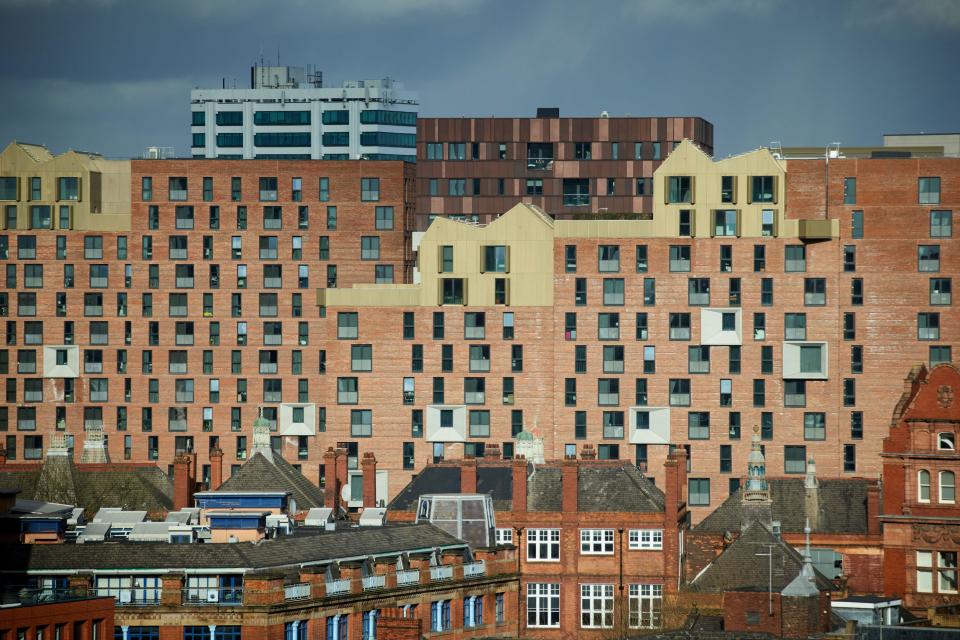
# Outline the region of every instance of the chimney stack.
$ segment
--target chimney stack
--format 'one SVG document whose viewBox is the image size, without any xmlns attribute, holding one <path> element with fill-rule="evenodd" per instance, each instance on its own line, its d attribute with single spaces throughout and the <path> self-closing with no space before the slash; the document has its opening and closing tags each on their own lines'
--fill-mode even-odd
<svg viewBox="0 0 960 640">
<path fill-rule="evenodd" d="M 819 525 L 819 484 L 816 475 L 816 468 L 814 459 L 811 457 L 808 461 L 806 470 L 805 483 L 805 511 L 807 515 L 809 524 L 813 530 L 817 530 Z"/>
<path fill-rule="evenodd" d="M 210 482 L 210 490 L 216 490 L 223 484 L 223 451 L 218 447 L 214 447 L 209 452 L 209 457 L 211 469 Z"/>
<path fill-rule="evenodd" d="M 362 478 L 362 490 L 363 508 L 377 507 L 377 496 L 376 477 L 377 461 L 373 452 L 365 452 L 361 460 Z"/>
<path fill-rule="evenodd" d="M 181 453 L 176 456 L 173 461 L 174 471 L 173 486 L 174 484 L 173 506 L 174 510 L 180 510 L 192 506 L 193 485 L 191 467 L 193 464 L 193 459 L 189 454 Z"/>
<path fill-rule="evenodd" d="M 595 460 L 597 456 L 596 450 L 592 444 L 588 443 L 583 445 L 580 456 L 582 460 Z"/>
<path fill-rule="evenodd" d="M 574 458 L 565 458 L 561 464 L 561 481 L 562 501 L 561 508 L 564 513 L 570 515 L 578 513 L 578 470 L 579 466 L 578 461 Z"/>
<path fill-rule="evenodd" d="M 330 446 L 323 455 L 324 463 L 325 489 L 324 494 L 324 506 L 333 509 L 334 518 L 339 517 L 339 503 L 340 491 L 337 485 L 337 471 L 336 467 L 337 461 L 337 452 Z"/>
<path fill-rule="evenodd" d="M 512 468 L 512 510 L 515 514 L 527 512 L 527 461 L 521 454 L 513 459 Z"/>
<path fill-rule="evenodd" d="M 461 461 L 460 470 L 460 489 L 462 494 L 473 494 L 477 492 L 477 460 L 472 456 L 467 456 Z"/>
<path fill-rule="evenodd" d="M 674 592 L 678 589 L 680 578 L 680 561 L 679 536 L 681 508 L 685 507 L 686 473 L 687 464 L 686 451 L 683 447 L 675 447 L 670 451 L 664 464 L 665 471 L 664 504 L 664 525 L 663 542 L 665 587 L 668 592 Z"/>
<path fill-rule="evenodd" d="M 338 502 L 345 510 L 348 505 L 343 503 L 343 488 L 348 485 L 348 458 L 346 449 L 341 448 L 337 448 L 336 453 L 336 465 L 335 465 L 337 485 L 337 498 Z"/>
</svg>

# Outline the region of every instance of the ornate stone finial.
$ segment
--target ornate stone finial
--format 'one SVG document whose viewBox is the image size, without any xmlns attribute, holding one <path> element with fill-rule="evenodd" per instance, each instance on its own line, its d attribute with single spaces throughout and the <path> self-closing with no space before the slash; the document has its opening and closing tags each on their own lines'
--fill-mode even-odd
<svg viewBox="0 0 960 640">
<path fill-rule="evenodd" d="M 47 456 L 68 456 L 69 452 L 67 434 L 55 432 L 50 437 L 50 443 L 47 449 Z"/>
<path fill-rule="evenodd" d="M 86 427 L 85 432 L 85 438 L 80 463 L 109 463 L 109 458 L 106 443 L 106 439 L 102 425 L 95 424 Z"/>
<path fill-rule="evenodd" d="M 816 475 L 816 465 L 813 457 L 811 456 L 807 462 L 805 480 L 805 489 L 816 489 L 818 486 L 818 481 Z"/>
<path fill-rule="evenodd" d="M 746 486 L 742 495 L 744 501 L 769 501 L 768 483 L 765 474 L 765 458 L 762 451 L 760 442 L 759 427 L 754 424 L 754 434 L 752 438 L 751 451 L 747 459 L 748 469 Z"/>
<path fill-rule="evenodd" d="M 262 407 L 258 409 L 258 416 L 253 424 L 253 432 L 251 454 L 259 452 L 268 457 L 272 456 L 271 439 L 270 423 L 263 415 Z"/>
</svg>

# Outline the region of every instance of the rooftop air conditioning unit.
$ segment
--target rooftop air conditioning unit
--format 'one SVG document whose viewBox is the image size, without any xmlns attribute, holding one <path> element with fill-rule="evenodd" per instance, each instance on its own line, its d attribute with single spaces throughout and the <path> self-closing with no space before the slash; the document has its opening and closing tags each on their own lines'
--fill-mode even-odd
<svg viewBox="0 0 960 640">
<path fill-rule="evenodd" d="M 206 601 L 209 603 L 214 603 L 218 602 L 218 591 L 208 591 Z"/>
</svg>

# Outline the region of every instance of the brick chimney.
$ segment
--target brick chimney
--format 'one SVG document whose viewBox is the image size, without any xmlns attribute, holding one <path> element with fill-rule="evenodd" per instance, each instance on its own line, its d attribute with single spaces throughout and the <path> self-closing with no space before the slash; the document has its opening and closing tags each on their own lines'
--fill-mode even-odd
<svg viewBox="0 0 960 640">
<path fill-rule="evenodd" d="M 460 468 L 460 482 L 462 494 L 472 494 L 477 492 L 477 460 L 472 456 L 467 456 L 461 461 Z"/>
<path fill-rule="evenodd" d="M 5 465 L 7 461 L 7 455 L 6 448 L 2 446 L 0 446 L 0 465 Z"/>
<path fill-rule="evenodd" d="M 365 452 L 361 460 L 362 478 L 362 496 L 364 508 L 377 506 L 376 492 L 376 479 L 377 461 L 373 452 Z"/>
<path fill-rule="evenodd" d="M 348 483 L 348 458 L 346 449 L 341 448 L 337 448 L 336 453 L 337 457 L 335 466 L 337 483 L 337 497 L 338 503 L 343 503 L 343 489 Z M 342 506 L 346 508 L 347 504 Z"/>
<path fill-rule="evenodd" d="M 520 455 L 513 459 L 512 468 L 512 511 L 515 513 L 525 513 L 527 510 L 527 462 L 524 456 Z"/>
<path fill-rule="evenodd" d="M 576 514 L 578 510 L 578 463 L 576 459 L 572 458 L 566 458 L 561 462 L 562 484 L 562 511 L 566 514 Z"/>
<path fill-rule="evenodd" d="M 598 457 L 595 449 L 593 445 L 588 443 L 583 445 L 580 456 L 582 460 L 594 460 Z"/>
<path fill-rule="evenodd" d="M 219 447 L 215 447 L 209 450 L 210 469 L 210 490 L 216 490 L 223 484 L 223 452 Z"/>
<path fill-rule="evenodd" d="M 489 442 L 485 444 L 484 451 L 484 457 L 489 458 L 496 460 L 501 458 L 502 456 L 500 445 L 496 443 L 489 443 Z"/>
<path fill-rule="evenodd" d="M 680 578 L 679 535 L 681 506 L 685 505 L 686 475 L 686 450 L 682 447 L 676 447 L 669 453 L 664 465 L 665 470 L 664 505 L 664 532 L 663 537 L 665 589 L 669 592 L 676 592 Z"/>
<path fill-rule="evenodd" d="M 184 509 L 192 506 L 193 484 L 191 469 L 193 465 L 193 457 L 185 453 L 181 453 L 176 456 L 173 461 L 174 472 L 173 485 L 173 506 L 174 510 Z"/>
<path fill-rule="evenodd" d="M 338 486 L 336 474 L 336 466 L 337 452 L 331 447 L 323 454 L 325 479 L 324 506 L 334 510 L 334 517 L 338 517 L 338 512 L 340 491 Z"/>
<path fill-rule="evenodd" d="M 875 536 L 881 535 L 881 524 L 879 518 L 881 514 L 881 502 L 879 481 L 875 481 L 868 485 L 866 501 L 867 531 L 868 535 Z"/>
</svg>

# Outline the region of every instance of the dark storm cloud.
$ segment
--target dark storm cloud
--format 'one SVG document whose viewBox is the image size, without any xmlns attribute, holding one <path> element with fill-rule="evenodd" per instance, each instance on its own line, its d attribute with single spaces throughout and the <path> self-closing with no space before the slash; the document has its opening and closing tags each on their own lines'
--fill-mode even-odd
<svg viewBox="0 0 960 640">
<path fill-rule="evenodd" d="M 847 1 L 729 0 L 516 1 L 500 0 L 291 0 L 0 0 L 0 88 L 0 145 L 13 138 L 44 143 L 57 152 L 70 147 L 99 150 L 111 156 L 132 156 L 151 144 L 188 148 L 189 90 L 196 86 L 220 86 L 223 78 L 245 87 L 250 64 L 261 57 L 292 65 L 316 64 L 329 84 L 352 78 L 393 77 L 419 92 L 424 115 L 531 115 L 538 105 L 559 106 L 564 114 L 701 115 L 714 122 L 719 156 L 781 140 L 785 145 L 877 144 L 883 132 L 959 130 L 956 107 L 960 93 L 955 61 L 960 58 L 960 2 L 953 0 L 851 0 Z"/>
</svg>

